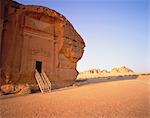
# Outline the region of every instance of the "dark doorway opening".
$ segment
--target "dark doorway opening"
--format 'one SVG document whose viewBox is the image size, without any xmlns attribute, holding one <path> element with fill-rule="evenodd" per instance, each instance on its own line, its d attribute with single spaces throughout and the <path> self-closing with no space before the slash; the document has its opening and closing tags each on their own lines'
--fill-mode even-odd
<svg viewBox="0 0 150 118">
<path fill-rule="evenodd" d="M 36 61 L 36 68 L 39 73 L 41 73 L 42 67 L 42 62 L 40 61 Z"/>
</svg>

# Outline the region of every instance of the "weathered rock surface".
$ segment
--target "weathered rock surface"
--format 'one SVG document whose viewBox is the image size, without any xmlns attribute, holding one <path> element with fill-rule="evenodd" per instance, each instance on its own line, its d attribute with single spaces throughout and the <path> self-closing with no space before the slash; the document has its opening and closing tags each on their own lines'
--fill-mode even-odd
<svg viewBox="0 0 150 118">
<path fill-rule="evenodd" d="M 6 84 L 1 86 L 1 91 L 0 91 L 2 95 L 5 94 L 3 95 L 8 94 L 18 94 L 23 95 L 32 93 L 31 92 L 31 86 L 30 88 L 29 84 L 15 84 L 17 85 L 13 84 Z"/>
<path fill-rule="evenodd" d="M 146 73 L 144 74 L 140 74 L 137 78 L 137 79 L 146 80 L 150 80 L 150 73 Z"/>
<path fill-rule="evenodd" d="M 30 94 L 31 92 L 30 86 L 27 84 L 20 84 L 16 86 L 15 89 L 16 93 L 21 95 Z"/>
<path fill-rule="evenodd" d="M 36 84 L 32 85 L 30 85 L 31 92 L 34 93 L 41 91 L 40 90 L 39 86 Z"/>
<path fill-rule="evenodd" d="M 113 68 L 111 71 L 111 73 L 120 73 L 124 74 L 129 73 L 127 74 L 132 73 L 133 73 L 133 70 L 130 69 L 124 66 L 123 66 L 119 68 Z"/>
<path fill-rule="evenodd" d="M 52 84 L 52 88 L 58 88 L 66 86 L 73 84 L 78 74 L 76 69 L 77 61 L 80 60 L 83 54 L 85 45 L 83 40 L 79 34 L 76 31 L 72 25 L 64 16 L 53 10 L 45 7 L 40 6 L 28 5 L 23 5 L 13 1 L 7 0 L 0 0 L 0 4 L 2 11 L 0 15 L 0 34 L 1 50 L 2 48 L 1 55 L 1 69 L 2 79 L 0 80 L 2 84 L 9 83 L 13 83 L 17 84 L 22 83 L 35 84 L 36 82 L 34 77 L 35 69 L 39 68 L 44 70 Z M 40 65 L 36 64 L 40 61 Z"/>
<path fill-rule="evenodd" d="M 5 94 L 10 94 L 15 93 L 15 86 L 12 84 L 8 84 L 1 86 L 1 92 Z"/>
</svg>

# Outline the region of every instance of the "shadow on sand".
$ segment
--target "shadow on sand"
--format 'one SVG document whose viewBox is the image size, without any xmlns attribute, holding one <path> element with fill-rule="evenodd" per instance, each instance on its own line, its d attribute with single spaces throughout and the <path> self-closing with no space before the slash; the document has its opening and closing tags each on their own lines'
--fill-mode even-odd
<svg viewBox="0 0 150 118">
<path fill-rule="evenodd" d="M 116 81 L 127 80 L 132 80 L 137 78 L 139 76 L 137 75 L 127 75 L 123 76 L 111 76 L 105 77 L 91 78 L 84 78 L 76 80 L 73 86 L 63 88 L 59 89 L 55 89 L 51 91 L 54 92 L 63 91 L 66 90 L 71 89 L 75 87 L 79 87 L 91 84 L 94 84 L 108 82 Z M 33 92 L 32 94 L 22 95 L 15 94 L 11 94 L 3 96 L 0 96 L 0 99 L 5 99 L 19 97 L 31 95 L 33 95 Z M 34 93 L 36 93 L 37 94 L 41 92 L 39 91 L 38 91 Z"/>
<path fill-rule="evenodd" d="M 123 76 L 111 76 L 105 77 L 91 78 L 84 78 L 76 80 L 74 86 L 79 86 L 92 84 L 97 83 L 110 82 L 115 81 L 128 80 L 132 80 L 137 78 L 139 76 L 137 75 L 125 75 Z"/>
</svg>

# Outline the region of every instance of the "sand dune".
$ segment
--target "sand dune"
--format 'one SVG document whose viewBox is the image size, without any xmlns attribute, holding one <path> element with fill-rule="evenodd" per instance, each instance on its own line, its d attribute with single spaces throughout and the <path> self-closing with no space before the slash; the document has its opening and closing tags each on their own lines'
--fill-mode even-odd
<svg viewBox="0 0 150 118">
<path fill-rule="evenodd" d="M 2 118 L 150 118 L 150 80 L 145 79 L 135 79 L 133 80 L 128 80 L 108 82 L 87 85 L 59 91 L 51 92 L 53 93 L 43 94 L 39 93 L 30 95 L 4 99 L 0 99 L 0 109 L 1 113 L 0 114 Z"/>
</svg>

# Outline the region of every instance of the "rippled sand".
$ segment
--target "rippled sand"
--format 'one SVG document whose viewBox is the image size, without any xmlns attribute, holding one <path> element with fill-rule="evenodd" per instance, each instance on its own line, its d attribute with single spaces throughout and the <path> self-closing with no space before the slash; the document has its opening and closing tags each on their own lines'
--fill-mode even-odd
<svg viewBox="0 0 150 118">
<path fill-rule="evenodd" d="M 29 95 L 10 98 L 0 99 L 0 114 L 1 118 L 150 118 L 150 80 L 140 79 L 133 80 L 127 80 L 99 83 L 86 85 L 69 89 L 63 90 L 45 94 L 38 93 Z"/>
</svg>

